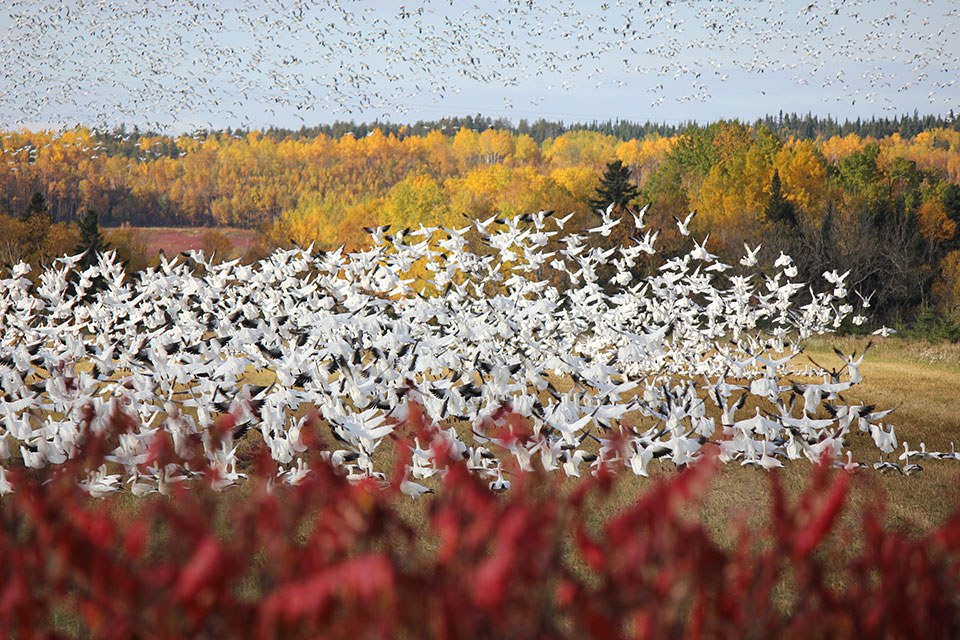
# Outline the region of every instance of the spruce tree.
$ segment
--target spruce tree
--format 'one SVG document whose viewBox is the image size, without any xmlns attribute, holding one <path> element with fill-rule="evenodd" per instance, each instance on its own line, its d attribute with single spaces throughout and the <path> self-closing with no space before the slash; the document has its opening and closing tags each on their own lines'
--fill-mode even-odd
<svg viewBox="0 0 960 640">
<path fill-rule="evenodd" d="M 91 266 L 97 262 L 97 255 L 106 249 L 105 243 L 99 229 L 98 214 L 92 209 L 88 209 L 83 218 L 78 222 L 81 235 L 80 243 L 76 251 L 85 253 L 80 263 L 84 267 Z"/>
<path fill-rule="evenodd" d="M 606 247 L 626 246 L 635 228 L 635 223 L 626 212 L 627 205 L 640 194 L 638 187 L 631 182 L 631 171 L 619 160 L 608 163 L 604 174 L 596 191 L 596 197 L 589 202 L 592 210 L 605 212 L 612 203 L 614 209 L 610 217 L 621 220 L 607 237 L 593 236 L 590 242 Z M 611 264 L 601 265 L 598 271 L 599 279 L 610 287 L 619 272 Z M 639 273 L 639 266 L 630 270 Z"/>
<path fill-rule="evenodd" d="M 606 170 L 600 181 L 600 185 L 596 191 L 596 197 L 590 201 L 590 206 L 594 209 L 606 210 L 609 205 L 613 204 L 615 209 L 623 209 L 635 198 L 640 194 L 637 186 L 631 182 L 630 168 L 624 165 L 620 159 L 607 164 Z"/>
<path fill-rule="evenodd" d="M 33 216 L 44 216 L 48 217 L 48 210 L 43 195 L 39 192 L 34 192 L 28 205 L 20 219 L 25 220 Z"/>
<path fill-rule="evenodd" d="M 768 222 L 776 224 L 782 223 L 792 228 L 796 228 L 798 224 L 797 214 L 794 206 L 782 193 L 782 187 L 778 170 L 775 169 L 771 182 L 770 195 L 765 213 L 765 218 Z"/>
</svg>

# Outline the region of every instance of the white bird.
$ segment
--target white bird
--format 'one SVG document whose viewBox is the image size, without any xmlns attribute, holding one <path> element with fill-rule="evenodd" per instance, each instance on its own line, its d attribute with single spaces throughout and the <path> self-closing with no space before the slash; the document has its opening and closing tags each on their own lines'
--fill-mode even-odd
<svg viewBox="0 0 960 640">
<path fill-rule="evenodd" d="M 645 227 L 643 218 L 649 206 L 650 205 L 645 205 L 636 213 L 630 212 L 634 220 L 635 230 L 639 230 Z"/>
<path fill-rule="evenodd" d="M 676 223 L 680 232 L 684 236 L 690 236 L 690 231 L 688 225 L 696 215 L 697 211 L 693 209 L 686 217 L 682 222 L 677 216 L 673 216 Z"/>
<path fill-rule="evenodd" d="M 511 486 L 511 482 L 503 477 L 504 470 L 498 465 L 495 471 L 496 473 L 496 478 L 488 484 L 490 490 L 496 493 L 508 492 Z"/>
<path fill-rule="evenodd" d="M 699 245 L 694 240 L 694 249 L 689 253 L 693 259 L 710 262 L 716 259 L 717 256 L 706 251 L 705 247 L 710 236 L 709 233 Z"/>
<path fill-rule="evenodd" d="M 6 471 L 3 466 L 0 466 L 0 496 L 2 496 L 14 492 L 14 487 L 7 476 Z"/>
<path fill-rule="evenodd" d="M 744 244 L 744 248 L 746 253 L 740 260 L 740 264 L 747 267 L 755 266 L 758 262 L 757 258 L 757 254 L 761 248 L 762 245 L 757 245 L 752 251 L 747 244 Z"/>
<path fill-rule="evenodd" d="M 402 493 L 411 497 L 412 498 L 417 498 L 428 493 L 434 493 L 433 490 L 421 484 L 411 481 L 406 473 L 400 483 L 399 489 Z"/>
</svg>

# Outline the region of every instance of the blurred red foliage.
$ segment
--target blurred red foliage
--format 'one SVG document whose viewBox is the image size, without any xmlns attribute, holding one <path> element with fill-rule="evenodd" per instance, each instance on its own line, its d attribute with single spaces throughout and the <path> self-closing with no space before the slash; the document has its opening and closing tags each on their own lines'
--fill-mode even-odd
<svg viewBox="0 0 960 640">
<path fill-rule="evenodd" d="M 588 526 L 590 512 L 608 496 L 614 479 L 607 472 L 584 480 L 570 492 L 544 473 L 518 474 L 509 493 L 497 496 L 460 461 L 448 457 L 441 489 L 429 499 L 427 531 L 418 531 L 401 516 L 398 478 L 383 491 L 366 484 L 352 485 L 312 450 L 312 471 L 299 486 L 275 485 L 266 479 L 276 471 L 265 454 L 258 457 L 249 485 L 220 494 L 206 481 L 178 484 L 173 497 L 142 498 L 134 516 L 115 504 L 116 497 L 92 500 L 75 480 L 98 467 L 113 435 L 89 435 L 80 454 L 54 472 L 9 471 L 16 491 L 0 500 L 0 637 L 195 638 L 470 638 L 885 637 L 960 638 L 960 512 L 927 537 L 913 538 L 883 526 L 881 504 L 865 510 L 856 544 L 838 544 L 838 517 L 844 507 L 849 475 L 824 465 L 815 469 L 805 491 L 794 501 L 786 500 L 776 474 L 771 474 L 772 513 L 768 527 L 739 527 L 735 548 L 727 551 L 710 538 L 699 517 L 698 502 L 717 467 L 711 457 L 663 481 L 598 527 Z M 444 441 L 418 411 L 412 411 L 401 432 L 433 444 L 442 457 Z M 164 463 L 172 448 L 158 441 L 153 462 Z"/>
</svg>

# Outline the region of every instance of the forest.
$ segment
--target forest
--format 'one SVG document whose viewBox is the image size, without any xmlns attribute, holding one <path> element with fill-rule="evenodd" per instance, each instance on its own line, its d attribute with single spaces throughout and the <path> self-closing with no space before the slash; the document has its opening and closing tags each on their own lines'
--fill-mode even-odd
<svg viewBox="0 0 960 640">
<path fill-rule="evenodd" d="M 628 222 L 604 241 L 629 244 L 635 230 L 629 214 L 649 204 L 644 223 L 658 232 L 658 248 L 667 255 L 682 240 L 674 221 L 697 211 L 690 225 L 698 239 L 709 234 L 708 249 L 734 265 L 746 245 L 763 245 L 760 258 L 772 264 L 781 251 L 797 256 L 801 279 L 816 277 L 828 267 L 852 271 L 847 282 L 870 301 L 877 319 L 896 321 L 932 313 L 948 318 L 960 308 L 960 123 L 952 116 L 845 122 L 782 114 L 749 124 L 733 121 L 672 126 L 596 123 L 576 127 L 542 121 L 513 125 L 479 116 L 402 126 L 341 123 L 316 129 L 206 132 L 174 137 L 121 129 L 105 134 L 80 128 L 61 133 L 24 131 L 0 135 L 4 161 L 0 162 L 0 260 L 8 266 L 22 260 L 40 264 L 81 244 L 79 221 L 94 211 L 102 227 L 125 227 L 106 235 L 121 252 L 133 256 L 137 226 L 254 228 L 262 233 L 264 247 L 295 244 L 329 250 L 343 244 L 352 250 L 368 241 L 364 227 L 460 226 L 492 216 L 510 217 L 545 209 L 575 214 L 571 224 L 584 230 L 597 224 L 601 179 L 619 181 L 631 196 L 617 211 Z"/>
</svg>

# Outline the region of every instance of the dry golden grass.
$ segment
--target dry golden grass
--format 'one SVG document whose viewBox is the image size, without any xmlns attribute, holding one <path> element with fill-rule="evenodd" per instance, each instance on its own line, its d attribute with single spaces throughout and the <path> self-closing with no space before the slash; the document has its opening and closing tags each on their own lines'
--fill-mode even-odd
<svg viewBox="0 0 960 640">
<path fill-rule="evenodd" d="M 872 345 L 865 361 L 879 364 L 884 362 L 914 364 L 936 369 L 960 370 L 960 345 L 943 342 L 933 343 L 921 340 L 908 340 L 895 337 L 887 338 L 844 336 L 819 336 L 804 342 L 804 352 L 815 358 L 822 354 L 832 354 L 833 346 L 849 354 L 855 350 L 861 354 L 868 343 Z"/>
<path fill-rule="evenodd" d="M 892 458 L 898 456 L 905 440 L 915 450 L 923 440 L 929 450 L 949 451 L 951 441 L 960 446 L 960 345 L 937 345 L 888 339 L 875 341 L 862 366 L 864 381 L 844 396 L 847 401 L 876 405 L 878 409 L 898 407 L 885 421 L 895 425 L 901 448 Z M 916 533 L 927 532 L 941 523 L 960 507 L 960 462 L 923 460 L 923 472 L 915 476 L 881 475 L 870 469 L 858 474 L 857 481 L 851 484 L 850 506 L 845 515 L 846 524 L 855 525 L 873 492 L 880 490 L 887 498 L 887 522 Z M 706 494 L 702 513 L 704 524 L 724 542 L 731 543 L 729 523 L 738 512 L 748 512 L 753 523 L 766 522 L 769 509 L 769 478 L 766 472 L 731 464 L 722 466 Z M 806 345 L 805 352 L 826 367 L 838 367 L 842 364 L 832 351 L 833 344 L 846 353 L 862 352 L 868 340 L 851 338 L 835 339 L 823 338 Z M 808 478 L 809 464 L 805 462 L 787 462 L 780 474 L 783 486 L 788 494 L 798 494 Z M 879 452 L 866 434 L 854 433 L 849 439 L 855 460 L 871 465 L 879 459 Z M 643 490 L 648 481 L 625 476 L 617 488 L 617 503 L 627 503 Z"/>
</svg>

